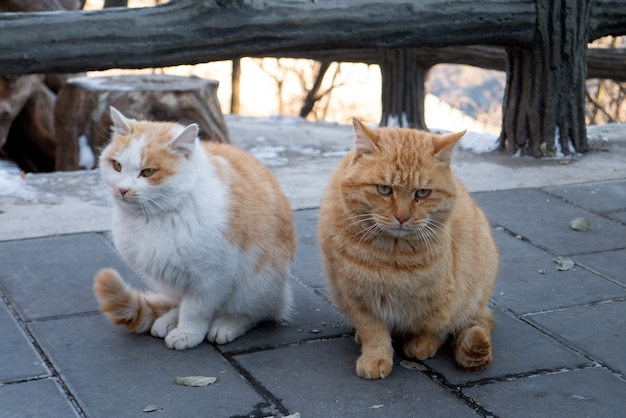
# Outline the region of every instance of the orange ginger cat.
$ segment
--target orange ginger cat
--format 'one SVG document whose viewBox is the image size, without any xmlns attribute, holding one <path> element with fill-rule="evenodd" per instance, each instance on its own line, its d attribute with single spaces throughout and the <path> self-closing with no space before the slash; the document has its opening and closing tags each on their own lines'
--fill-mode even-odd
<svg viewBox="0 0 626 418">
<path fill-rule="evenodd" d="M 487 219 L 450 169 L 453 148 L 464 132 L 440 136 L 405 128 L 383 128 L 371 130 L 355 119 L 353 123 L 356 138 L 355 147 L 342 161 L 334 173 L 325 192 L 321 206 L 318 232 L 325 269 L 331 291 L 337 304 L 352 319 L 362 351 L 356 366 L 357 375 L 367 379 L 383 378 L 391 374 L 393 361 L 392 337 L 403 340 L 405 356 L 422 360 L 432 357 L 450 336 L 456 362 L 463 368 L 477 370 L 490 364 L 492 355 L 491 334 L 494 324 L 491 312 L 487 305 L 498 271 L 498 255 Z"/>
</svg>

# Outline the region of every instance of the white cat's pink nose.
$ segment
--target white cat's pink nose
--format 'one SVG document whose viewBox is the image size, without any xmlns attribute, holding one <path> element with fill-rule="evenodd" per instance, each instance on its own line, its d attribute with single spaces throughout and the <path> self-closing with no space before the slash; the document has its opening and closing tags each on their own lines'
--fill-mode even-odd
<svg viewBox="0 0 626 418">
<path fill-rule="evenodd" d="M 131 189 L 125 188 L 119 188 L 118 190 L 121 196 L 125 196 L 128 192 Z"/>
</svg>

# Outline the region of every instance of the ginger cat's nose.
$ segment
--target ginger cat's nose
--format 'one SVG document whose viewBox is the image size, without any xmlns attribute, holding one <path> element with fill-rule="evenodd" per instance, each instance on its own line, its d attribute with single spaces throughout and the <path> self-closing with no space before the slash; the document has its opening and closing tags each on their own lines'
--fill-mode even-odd
<svg viewBox="0 0 626 418">
<path fill-rule="evenodd" d="M 410 217 L 408 214 L 404 214 L 400 213 L 399 214 L 395 214 L 394 216 L 398 221 L 400 224 L 401 225 L 405 223 L 409 218 Z"/>
</svg>

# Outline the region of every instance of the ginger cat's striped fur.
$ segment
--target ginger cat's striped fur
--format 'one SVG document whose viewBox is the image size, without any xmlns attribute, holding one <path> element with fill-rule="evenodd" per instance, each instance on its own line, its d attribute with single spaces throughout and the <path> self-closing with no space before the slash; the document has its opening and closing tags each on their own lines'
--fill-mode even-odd
<svg viewBox="0 0 626 418">
<path fill-rule="evenodd" d="M 232 145 L 198 141 L 198 125 L 183 126 L 173 123 L 129 120 L 112 107 L 113 135 L 111 143 L 104 149 L 100 158 L 101 174 L 114 200 L 112 233 L 114 244 L 122 257 L 157 293 L 146 293 L 130 288 L 113 269 L 102 269 L 95 277 L 94 289 L 102 310 L 114 324 L 122 325 L 130 332 L 141 333 L 149 331 L 155 336 L 164 338 L 168 347 L 181 350 L 198 345 L 203 339 L 220 344 L 232 341 L 262 319 L 284 319 L 290 307 L 291 295 L 289 286 L 290 266 L 295 253 L 295 232 L 292 212 L 288 201 L 271 173 L 254 157 Z"/>
<path fill-rule="evenodd" d="M 368 379 L 383 378 L 391 374 L 393 361 L 392 337 L 403 340 L 405 356 L 422 360 L 432 357 L 450 336 L 456 362 L 465 369 L 481 369 L 492 361 L 491 332 L 494 326 L 491 312 L 487 305 L 498 271 L 498 255 L 487 219 L 450 169 L 453 148 L 464 132 L 440 136 L 411 129 L 393 128 L 369 129 L 354 119 L 355 147 L 342 161 L 334 173 L 325 192 L 320 212 L 318 235 L 330 288 L 338 305 L 353 321 L 362 352 L 356 366 L 357 375 Z"/>
</svg>

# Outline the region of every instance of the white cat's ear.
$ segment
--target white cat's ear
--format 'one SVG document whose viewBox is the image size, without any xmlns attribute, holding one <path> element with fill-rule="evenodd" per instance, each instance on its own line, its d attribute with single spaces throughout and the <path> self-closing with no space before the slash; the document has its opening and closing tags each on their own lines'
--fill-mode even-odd
<svg viewBox="0 0 626 418">
<path fill-rule="evenodd" d="M 433 141 L 435 148 L 435 156 L 441 161 L 447 164 L 450 164 L 455 147 L 455 145 L 467 131 L 461 131 L 434 138 Z"/>
<path fill-rule="evenodd" d="M 130 134 L 131 130 L 131 124 L 130 126 L 131 119 L 126 118 L 122 113 L 112 106 L 110 106 L 110 113 L 113 124 L 112 127 L 112 131 L 120 135 L 126 135 Z"/>
<path fill-rule="evenodd" d="M 357 155 L 364 154 L 369 154 L 376 151 L 378 148 L 372 139 L 373 136 L 371 130 L 367 128 L 364 124 L 357 119 L 353 117 L 353 126 L 355 137 L 355 146 Z"/>
<path fill-rule="evenodd" d="M 198 135 L 199 129 L 198 125 L 194 123 L 187 126 L 169 143 L 170 147 L 176 152 L 183 154 L 187 158 L 191 155 L 195 147 L 195 143 Z"/>
</svg>

